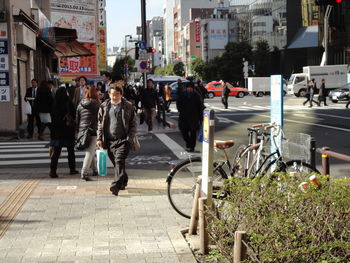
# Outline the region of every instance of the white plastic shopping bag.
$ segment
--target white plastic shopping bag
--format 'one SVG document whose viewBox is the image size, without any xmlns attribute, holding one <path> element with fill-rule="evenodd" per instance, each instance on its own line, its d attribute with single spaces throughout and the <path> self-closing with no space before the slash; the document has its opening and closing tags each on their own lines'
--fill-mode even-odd
<svg viewBox="0 0 350 263">
<path fill-rule="evenodd" d="M 23 104 L 23 109 L 25 114 L 31 115 L 32 113 L 32 108 L 29 102 L 28 101 L 24 101 L 26 102 Z"/>
<path fill-rule="evenodd" d="M 101 176 L 106 176 L 107 174 L 107 151 L 104 149 L 97 149 L 96 152 L 97 160 L 97 164 L 98 174 Z"/>
<path fill-rule="evenodd" d="M 39 113 L 39 115 L 41 123 L 51 123 L 51 117 L 50 113 Z"/>
</svg>

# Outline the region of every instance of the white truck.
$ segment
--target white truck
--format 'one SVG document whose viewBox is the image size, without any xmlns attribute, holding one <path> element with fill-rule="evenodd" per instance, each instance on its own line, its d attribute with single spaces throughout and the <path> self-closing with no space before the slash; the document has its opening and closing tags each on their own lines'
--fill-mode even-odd
<svg viewBox="0 0 350 263">
<path fill-rule="evenodd" d="M 270 85 L 271 87 L 270 81 L 270 77 L 248 77 L 248 89 L 249 93 L 254 95 L 258 97 L 261 97 L 265 95 L 269 95 L 270 93 Z M 284 83 L 284 95 L 287 93 L 286 86 Z"/>
<path fill-rule="evenodd" d="M 298 97 L 304 97 L 307 92 L 307 84 L 310 80 L 315 79 L 317 87 L 318 89 L 321 84 L 322 79 L 326 80 L 325 81 L 325 85 L 327 92 L 333 89 L 340 88 L 347 83 L 348 65 L 327 65 L 325 66 L 307 66 L 303 67 L 303 73 L 298 73 L 292 74 L 289 80 L 288 85 L 288 94 L 293 94 Z"/>
</svg>

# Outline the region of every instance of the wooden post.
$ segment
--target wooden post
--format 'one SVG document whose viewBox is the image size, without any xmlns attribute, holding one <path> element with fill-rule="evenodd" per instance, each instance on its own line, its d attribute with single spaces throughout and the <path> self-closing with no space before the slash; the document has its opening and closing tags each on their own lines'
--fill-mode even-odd
<svg viewBox="0 0 350 263">
<path fill-rule="evenodd" d="M 209 250 L 209 238 L 207 230 L 207 223 L 205 218 L 206 204 L 207 199 L 202 197 L 198 199 L 199 203 L 199 218 L 200 238 L 200 250 L 201 254 L 206 255 L 208 254 Z"/>
<path fill-rule="evenodd" d="M 237 231 L 235 232 L 234 241 L 234 259 L 233 263 L 239 263 L 247 258 L 247 249 L 245 245 L 244 245 L 242 241 L 245 241 L 245 243 L 247 239 L 246 232 L 244 231 Z"/>
<path fill-rule="evenodd" d="M 194 196 L 192 210 L 189 229 L 188 235 L 193 235 L 197 234 L 198 218 L 199 213 L 198 208 L 198 200 L 200 196 L 201 188 L 201 177 L 198 177 L 195 190 L 195 194 Z"/>
</svg>

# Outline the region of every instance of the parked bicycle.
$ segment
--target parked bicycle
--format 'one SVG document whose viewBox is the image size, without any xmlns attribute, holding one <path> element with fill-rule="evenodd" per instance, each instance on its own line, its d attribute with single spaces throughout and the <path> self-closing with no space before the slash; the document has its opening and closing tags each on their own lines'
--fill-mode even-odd
<svg viewBox="0 0 350 263">
<path fill-rule="evenodd" d="M 212 178 L 214 193 L 222 186 L 223 180 L 233 176 L 238 177 L 247 177 L 251 178 L 263 176 L 269 176 L 274 172 L 278 172 L 293 173 L 299 176 L 315 173 L 319 174 L 318 170 L 302 160 L 285 160 L 277 143 L 276 138 L 280 132 L 283 132 L 278 125 L 268 123 L 255 125 L 251 128 L 248 128 L 248 146 L 239 146 L 233 159 L 232 164 L 226 150 L 234 145 L 234 141 L 230 140 L 226 141 L 214 141 L 215 150 L 223 152 L 224 160 L 213 162 L 213 176 Z M 168 198 L 173 208 L 181 215 L 187 218 L 190 218 L 194 193 L 197 177 L 201 175 L 202 171 L 202 161 L 201 157 L 193 157 L 189 156 L 188 159 L 181 161 L 172 168 L 167 178 L 168 185 L 167 190 Z M 270 154 L 267 149 L 269 143 L 273 143 L 276 150 Z M 271 130 L 277 131 L 271 137 Z"/>
</svg>

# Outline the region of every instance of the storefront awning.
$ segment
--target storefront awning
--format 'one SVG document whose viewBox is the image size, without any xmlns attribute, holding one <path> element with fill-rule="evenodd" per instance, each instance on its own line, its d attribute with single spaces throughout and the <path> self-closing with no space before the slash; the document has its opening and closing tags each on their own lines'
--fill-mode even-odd
<svg viewBox="0 0 350 263">
<path fill-rule="evenodd" d="M 94 55 L 91 51 L 84 47 L 81 43 L 76 40 L 77 38 L 77 33 L 75 29 L 70 29 L 64 28 L 54 27 L 55 37 L 56 42 L 55 49 L 55 55 L 58 57 L 73 57 L 86 56 L 90 56 Z"/>
<path fill-rule="evenodd" d="M 55 55 L 58 57 L 70 57 L 89 56 L 94 55 L 91 51 L 86 48 L 79 42 L 75 40 L 71 41 L 65 42 L 56 42 L 55 51 Z"/>
<path fill-rule="evenodd" d="M 302 28 L 301 27 L 288 47 L 288 49 L 308 48 L 317 47 L 318 47 L 318 25 L 314 25 L 316 26 L 310 26 Z"/>
</svg>

